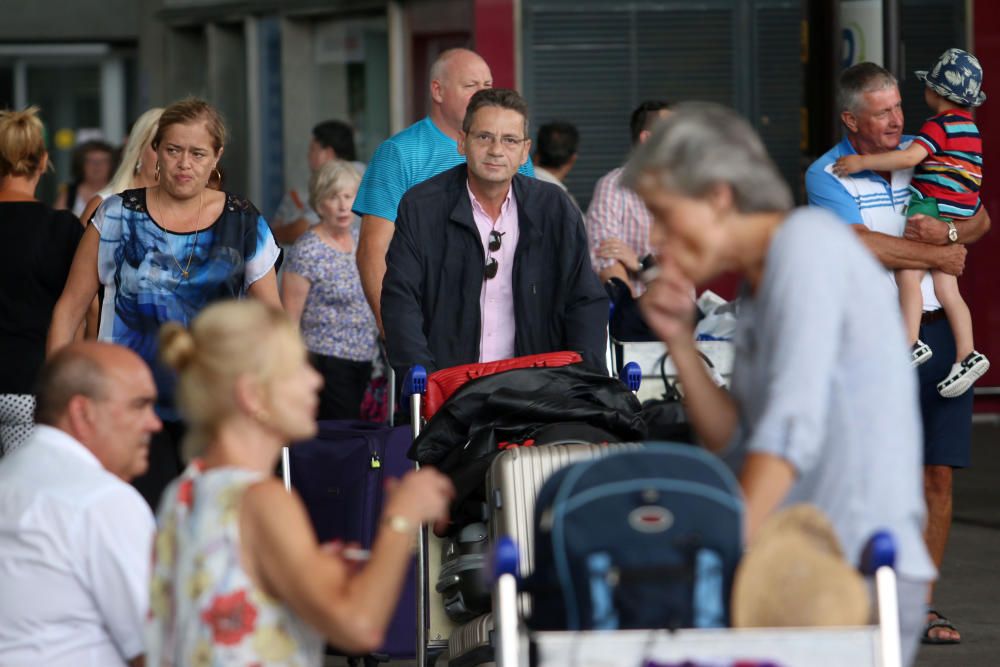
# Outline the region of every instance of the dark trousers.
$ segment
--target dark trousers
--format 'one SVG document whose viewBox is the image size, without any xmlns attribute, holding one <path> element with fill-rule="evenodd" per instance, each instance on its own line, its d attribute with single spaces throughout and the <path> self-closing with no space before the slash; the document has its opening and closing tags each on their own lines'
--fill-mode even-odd
<svg viewBox="0 0 1000 667">
<path fill-rule="evenodd" d="M 344 419 L 358 419 L 360 415 L 360 406 L 372 372 L 372 362 L 361 362 L 310 353 L 310 360 L 313 366 L 324 377 L 324 385 L 320 393 L 320 403 L 317 417 L 321 420 Z"/>
<path fill-rule="evenodd" d="M 920 399 L 924 440 L 924 464 L 950 466 L 954 468 L 969 467 L 971 460 L 971 434 L 973 403 L 973 391 L 970 387 L 963 395 L 952 398 L 944 398 L 938 393 L 936 385 L 947 376 L 956 357 L 955 340 L 947 318 L 920 325 L 919 338 L 930 346 L 933 352 L 931 359 L 918 367 L 920 386 Z"/>
<path fill-rule="evenodd" d="M 184 466 L 181 455 L 181 444 L 185 431 L 184 424 L 179 421 L 163 421 L 163 429 L 152 436 L 149 452 L 149 466 L 146 473 L 132 480 L 132 484 L 149 504 L 155 514 L 163 491 L 172 481 L 181 474 Z"/>
</svg>

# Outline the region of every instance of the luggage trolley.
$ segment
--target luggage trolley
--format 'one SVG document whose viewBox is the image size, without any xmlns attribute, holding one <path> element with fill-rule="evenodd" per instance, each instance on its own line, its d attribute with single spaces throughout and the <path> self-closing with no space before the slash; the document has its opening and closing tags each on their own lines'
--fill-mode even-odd
<svg viewBox="0 0 1000 667">
<path fill-rule="evenodd" d="M 889 533 L 881 532 L 871 537 L 862 560 L 862 572 L 875 578 L 878 624 L 870 626 L 831 628 L 783 628 L 589 631 L 555 631 L 533 632 L 526 629 L 518 612 L 518 546 L 510 539 L 501 540 L 495 550 L 494 616 L 496 631 L 496 663 L 498 667 L 556 666 L 641 665 L 654 662 L 703 661 L 757 661 L 763 664 L 777 663 L 783 667 L 830 667 L 848 665 L 855 667 L 901 667 L 901 654 L 895 573 L 892 568 L 896 551 Z"/>
<path fill-rule="evenodd" d="M 418 533 L 416 584 L 417 595 L 416 662 L 419 667 L 432 666 L 440 654 L 448 652 L 450 638 L 456 630 L 462 631 L 465 627 L 449 618 L 445 611 L 443 597 L 431 593 L 434 589 L 431 584 L 438 579 L 441 566 L 440 558 L 434 556 L 441 553 L 444 542 L 424 525 Z M 424 425 L 423 400 L 428 386 L 428 375 L 424 367 L 416 365 L 407 372 L 402 383 L 402 396 L 410 401 L 410 415 L 414 441 L 420 434 Z M 621 368 L 619 377 L 633 393 L 638 390 L 642 380 L 642 371 L 637 363 L 628 363 Z M 488 618 L 480 619 L 489 625 L 492 621 Z"/>
</svg>

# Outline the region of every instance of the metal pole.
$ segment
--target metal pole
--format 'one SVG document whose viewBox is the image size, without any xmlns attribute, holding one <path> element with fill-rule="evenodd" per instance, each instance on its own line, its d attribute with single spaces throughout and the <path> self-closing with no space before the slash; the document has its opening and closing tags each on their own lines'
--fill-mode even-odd
<svg viewBox="0 0 1000 667">
<path fill-rule="evenodd" d="M 517 667 L 519 662 L 518 612 L 517 595 L 517 583 L 514 574 L 501 574 L 496 582 L 494 610 L 494 626 L 497 634 L 496 651 L 496 667 Z"/>
<path fill-rule="evenodd" d="M 388 394 L 387 398 L 388 404 L 388 424 L 391 428 L 395 426 L 396 392 L 396 376 L 394 370 L 388 361 L 387 351 L 384 355 L 386 366 L 388 382 Z"/>
<path fill-rule="evenodd" d="M 891 567 L 883 566 L 875 572 L 876 592 L 879 620 L 879 627 L 882 658 L 882 666 L 887 667 L 898 667 L 902 664 L 901 659 L 901 645 L 896 582 L 895 573 Z"/>
<path fill-rule="evenodd" d="M 428 631 L 427 602 L 430 592 L 427 579 L 428 555 L 428 539 L 426 526 L 422 526 L 418 532 L 416 584 L 416 598 L 417 608 L 416 612 L 417 638 L 416 654 L 417 658 L 417 667 L 427 667 Z M 414 441 L 419 434 L 421 429 L 421 404 L 422 394 L 414 392 L 410 397 L 411 421 Z M 416 468 L 420 467 L 418 462 Z"/>
<path fill-rule="evenodd" d="M 882 0 L 883 16 L 883 35 L 884 67 L 898 79 L 902 76 L 900 64 L 901 45 L 900 26 L 900 0 Z"/>
<path fill-rule="evenodd" d="M 286 491 L 291 491 L 290 464 L 290 451 L 288 446 L 284 446 L 281 453 L 282 459 L 282 475 L 284 484 Z"/>
</svg>

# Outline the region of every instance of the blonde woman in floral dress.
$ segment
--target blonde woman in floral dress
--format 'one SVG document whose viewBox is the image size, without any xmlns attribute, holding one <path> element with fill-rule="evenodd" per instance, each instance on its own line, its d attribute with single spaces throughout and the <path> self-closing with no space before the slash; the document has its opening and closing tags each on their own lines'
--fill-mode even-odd
<svg viewBox="0 0 1000 667">
<path fill-rule="evenodd" d="M 295 327 L 283 312 L 256 301 L 213 304 L 195 318 L 189 330 L 177 322 L 164 325 L 159 343 L 163 360 L 179 372 L 178 404 L 190 427 L 184 445 L 195 458 L 181 477 L 166 490 L 158 512 L 147 642 L 147 666 L 320 666 L 324 638 L 347 654 L 371 653 L 380 646 L 406 575 L 419 526 L 443 517 L 453 492 L 449 480 L 428 467 L 399 479 L 386 501 L 382 523 L 367 562 L 361 567 L 340 544 L 319 545 L 301 500 L 272 475 L 283 443 L 313 436 L 321 377 L 310 366 Z"/>
</svg>

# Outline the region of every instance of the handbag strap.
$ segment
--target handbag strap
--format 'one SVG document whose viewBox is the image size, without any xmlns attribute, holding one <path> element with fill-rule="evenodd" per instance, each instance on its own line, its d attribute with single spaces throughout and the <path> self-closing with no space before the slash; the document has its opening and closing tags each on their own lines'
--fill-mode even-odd
<svg viewBox="0 0 1000 667">
<path fill-rule="evenodd" d="M 660 376 L 664 384 L 665 390 L 663 397 L 666 400 L 675 400 L 680 401 L 682 397 L 676 385 L 676 379 L 672 381 L 668 380 L 665 370 L 665 363 L 670 354 L 669 349 L 661 356 L 658 362 Z M 709 369 L 715 369 L 714 365 L 710 358 L 700 350 L 696 350 L 698 354 Z"/>
</svg>

